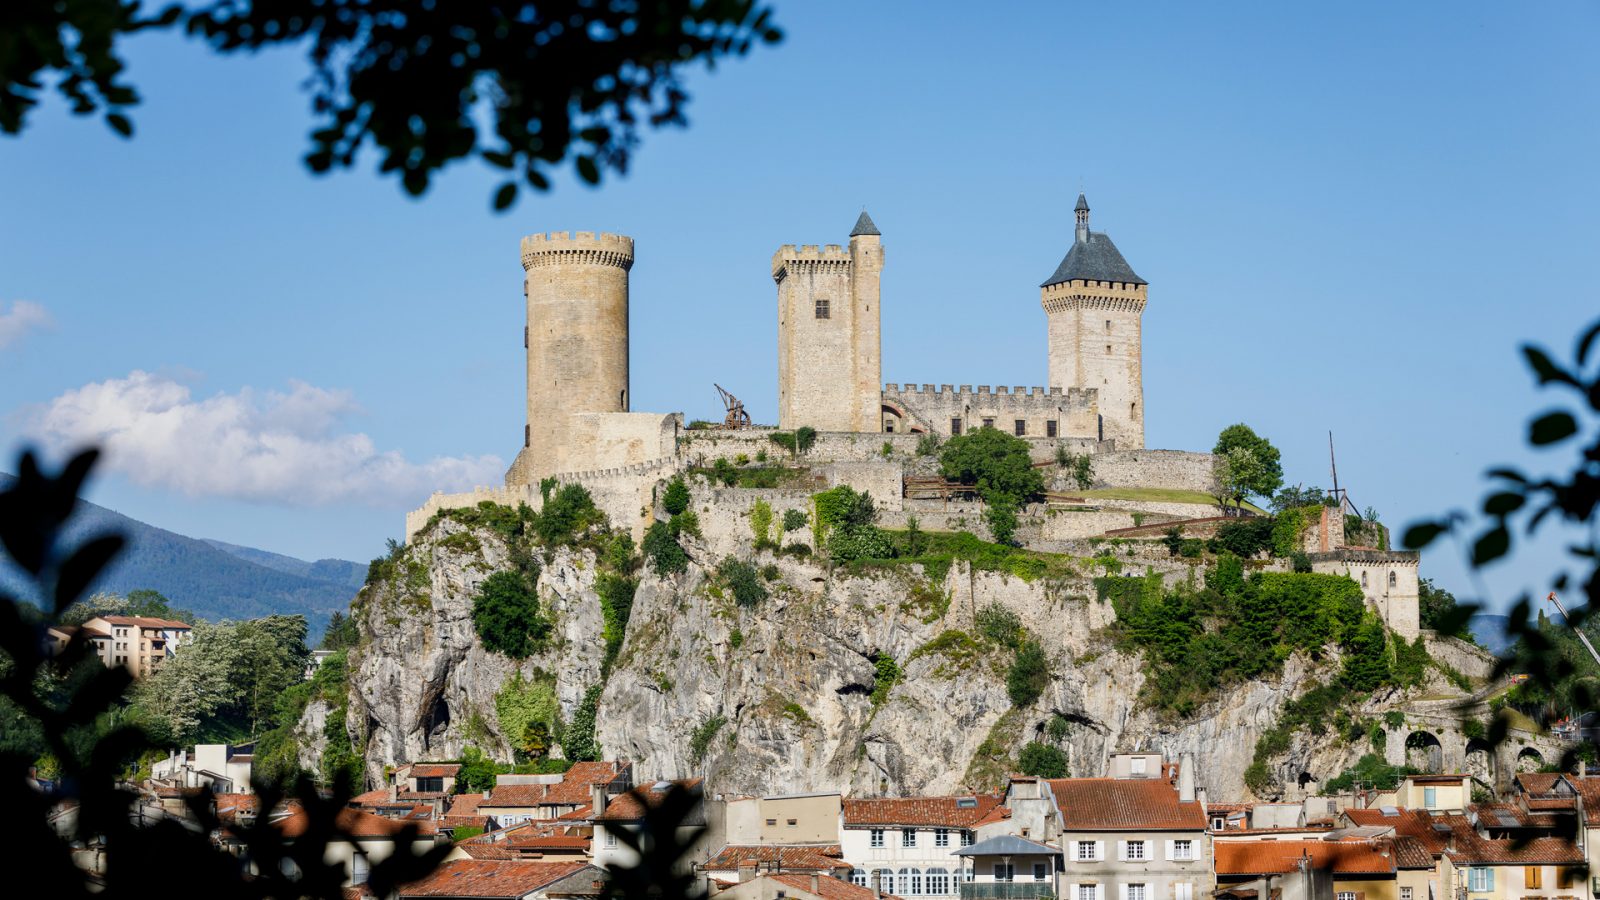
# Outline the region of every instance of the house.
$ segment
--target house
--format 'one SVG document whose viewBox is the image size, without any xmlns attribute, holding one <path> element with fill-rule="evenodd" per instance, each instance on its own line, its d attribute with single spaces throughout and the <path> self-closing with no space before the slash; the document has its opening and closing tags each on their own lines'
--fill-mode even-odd
<svg viewBox="0 0 1600 900">
<path fill-rule="evenodd" d="M 454 793 L 457 774 L 462 766 L 452 763 L 416 763 L 396 769 L 391 785 L 365 792 L 351 799 L 351 804 L 379 815 L 402 817 L 410 816 L 413 808 L 420 805 L 429 807 L 437 817 L 443 817 Z"/>
<path fill-rule="evenodd" d="M 740 797 L 726 801 L 725 814 L 727 841 L 736 845 L 837 845 L 840 841 L 841 794 L 835 792 L 761 797 Z"/>
<path fill-rule="evenodd" d="M 548 897 L 595 896 L 600 892 L 594 885 L 603 881 L 603 874 L 593 867 L 581 862 L 531 862 L 500 860 L 457 859 L 447 861 L 425 878 L 400 887 L 396 895 L 400 900 L 466 898 L 474 900 L 541 900 Z M 570 892 L 581 886 L 590 892 L 581 895 Z"/>
<path fill-rule="evenodd" d="M 713 881 L 710 895 L 723 900 L 879 900 L 884 897 L 897 900 L 894 896 L 876 893 L 871 889 L 823 875 L 813 874 L 767 874 L 731 885 L 719 885 Z"/>
<path fill-rule="evenodd" d="M 613 797 L 598 782 L 592 786 L 593 857 L 595 865 L 607 869 L 630 866 L 637 862 L 638 856 L 618 835 L 624 832 L 638 833 L 648 814 L 668 798 L 675 787 L 689 791 L 694 800 L 693 806 L 676 828 L 676 841 L 690 848 L 677 861 L 683 872 L 703 867 L 712 858 L 714 850 L 723 846 L 723 804 L 705 798 L 702 779 L 694 778 L 675 782 L 659 781 Z"/>
<path fill-rule="evenodd" d="M 141 616 L 104 615 L 91 618 L 82 625 L 92 644 L 94 651 L 107 667 L 120 666 L 125 668 L 136 678 L 148 677 L 158 671 L 162 662 L 175 654 L 180 646 L 192 637 L 192 626 L 182 622 Z"/>
<path fill-rule="evenodd" d="M 963 898 L 1048 898 L 1058 896 L 1057 884 L 1062 865 L 1062 851 L 1053 845 L 1005 833 L 956 850 L 954 855 L 965 860 L 965 878 L 958 885 L 959 896 Z"/>
<path fill-rule="evenodd" d="M 1255 839 L 1266 835 L 1315 838 L 1334 830 L 1338 821 L 1332 798 L 1309 797 L 1300 802 L 1240 803 L 1207 803 L 1208 832 L 1213 842 Z"/>
<path fill-rule="evenodd" d="M 1262 885 L 1281 888 L 1285 879 L 1292 883 L 1309 870 L 1318 873 L 1317 884 L 1330 883 L 1326 900 L 1427 900 L 1434 861 L 1425 848 L 1411 838 L 1357 836 L 1353 837 L 1313 839 L 1283 838 L 1218 842 L 1214 847 L 1214 866 L 1218 895 L 1226 893 L 1236 896 L 1253 889 L 1259 898 Z"/>
<path fill-rule="evenodd" d="M 1375 806 L 1387 806 L 1434 811 L 1466 811 L 1472 802 L 1472 776 L 1463 774 L 1450 774 L 1436 775 L 1415 774 L 1405 776 L 1393 791 L 1379 791 Z"/>
<path fill-rule="evenodd" d="M 842 803 L 839 832 L 842 855 L 855 867 L 849 877 L 858 886 L 871 887 L 875 882 L 883 892 L 908 896 L 955 896 L 963 862 L 954 852 L 975 843 L 977 826 L 1001 807 L 1002 795 L 984 795 L 890 798 L 847 798 Z"/>
<path fill-rule="evenodd" d="M 162 786 L 182 788 L 196 788 L 207 787 L 216 793 L 252 793 L 253 744 L 234 745 L 226 744 L 201 744 L 188 751 L 175 751 L 167 757 L 152 764 L 151 780 Z"/>
<path fill-rule="evenodd" d="M 818 874 L 826 877 L 850 879 L 852 865 L 843 858 L 840 845 L 739 845 L 729 844 L 720 850 L 700 868 L 708 878 L 728 882 L 742 882 L 764 874 Z"/>
<path fill-rule="evenodd" d="M 401 767 L 394 772 L 394 779 L 401 796 L 413 798 L 417 795 L 454 794 L 456 785 L 456 778 L 461 768 L 461 764 L 451 763 L 431 763 L 423 762 Z"/>
<path fill-rule="evenodd" d="M 1139 753 L 1113 757 L 1113 777 L 1054 779 L 1043 782 L 1054 805 L 1063 868 L 1056 894 L 1072 900 L 1192 900 L 1210 890 L 1212 881 L 1209 840 L 1204 804 L 1197 798 L 1192 761 L 1186 755 L 1178 766 L 1162 765 L 1159 757 L 1140 759 Z"/>
<path fill-rule="evenodd" d="M 503 859 L 538 861 L 575 861 L 587 863 L 591 861 L 591 837 L 586 833 L 578 833 L 578 829 L 567 829 L 550 822 L 530 821 L 505 829 L 488 832 L 457 841 L 452 858 Z"/>
<path fill-rule="evenodd" d="M 422 853 L 431 848 L 442 839 L 437 832 L 436 823 L 430 819 L 404 820 L 381 817 L 358 809 L 346 807 L 335 817 L 335 825 L 346 837 L 328 843 L 324 858 L 327 863 L 341 865 L 346 872 L 346 884 L 365 885 L 372 864 L 380 862 L 398 852 Z M 290 803 L 270 814 L 268 821 L 288 841 L 307 833 L 310 819 L 297 803 Z"/>
<path fill-rule="evenodd" d="M 577 762 L 564 773 L 556 775 L 498 775 L 494 789 L 476 805 L 478 812 L 490 819 L 495 827 L 500 828 L 531 820 L 554 820 L 591 804 L 593 788 L 598 787 L 605 796 L 621 795 L 631 787 L 632 765 L 627 762 Z"/>
</svg>

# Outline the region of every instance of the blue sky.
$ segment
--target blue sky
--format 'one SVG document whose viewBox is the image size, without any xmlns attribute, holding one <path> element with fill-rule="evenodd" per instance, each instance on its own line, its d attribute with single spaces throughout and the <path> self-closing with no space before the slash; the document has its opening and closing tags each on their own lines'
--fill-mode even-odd
<svg viewBox="0 0 1600 900">
<path fill-rule="evenodd" d="M 313 178 L 300 163 L 311 123 L 299 51 L 223 60 L 172 36 L 142 36 L 127 44 L 132 79 L 145 95 L 130 142 L 50 101 L 21 138 L 0 139 L 0 317 L 0 443 L 8 452 L 34 437 L 60 444 L 107 417 L 138 432 L 94 489 L 94 500 L 167 528 L 307 557 L 371 558 L 436 481 L 493 480 L 521 443 L 522 401 L 519 236 L 543 230 L 612 230 L 637 239 L 632 285 L 634 408 L 710 417 L 720 409 L 713 380 L 744 397 L 759 421 L 775 420 L 775 292 L 767 268 L 778 244 L 841 242 L 864 205 L 885 234 L 884 380 L 897 382 L 1042 385 L 1046 344 L 1037 288 L 1070 244 L 1075 193 L 1087 190 L 1094 218 L 1151 286 L 1143 333 L 1149 445 L 1207 450 L 1221 426 L 1245 420 L 1282 447 L 1290 481 L 1327 484 L 1327 431 L 1337 436 L 1341 482 L 1392 524 L 1475 501 L 1489 464 L 1548 461 L 1522 450 L 1524 423 L 1543 405 L 1515 351 L 1528 338 L 1567 353 L 1572 337 L 1596 312 L 1597 19 L 1594 4 L 995 4 L 791 2 L 777 4 L 786 42 L 710 72 L 691 70 L 690 128 L 649 134 L 628 175 L 591 190 L 564 176 L 552 193 L 491 213 L 492 174 L 469 164 L 451 169 L 420 202 L 365 164 L 357 171 Z M 1548 546 L 1489 573 L 1495 600 L 1543 583 L 1557 554 Z M 233 466 L 235 448 L 269 446 L 299 460 L 295 467 Z M 1430 553 L 1423 572 L 1471 594 L 1452 552 Z"/>
</svg>

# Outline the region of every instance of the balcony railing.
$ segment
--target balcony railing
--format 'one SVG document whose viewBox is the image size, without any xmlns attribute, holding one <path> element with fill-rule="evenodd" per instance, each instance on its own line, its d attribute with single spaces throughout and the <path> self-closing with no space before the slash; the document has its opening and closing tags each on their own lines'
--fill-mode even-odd
<svg viewBox="0 0 1600 900">
<path fill-rule="evenodd" d="M 1037 900 L 1050 900 L 1055 897 L 1052 883 L 1048 882 L 1012 881 L 1014 882 L 964 882 L 960 884 L 960 900 Z"/>
</svg>

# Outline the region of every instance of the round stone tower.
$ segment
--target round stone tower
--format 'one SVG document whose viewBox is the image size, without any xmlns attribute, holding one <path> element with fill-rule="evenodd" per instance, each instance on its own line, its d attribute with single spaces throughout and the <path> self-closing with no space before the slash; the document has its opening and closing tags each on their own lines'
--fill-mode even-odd
<svg viewBox="0 0 1600 900">
<path fill-rule="evenodd" d="M 625 235 L 557 232 L 524 237 L 521 242 L 521 261 L 525 270 L 527 375 L 527 417 L 523 449 L 507 474 L 507 484 L 533 484 L 550 475 L 585 469 L 585 441 L 593 436 L 574 418 L 583 414 L 629 411 L 629 271 L 633 262 L 633 240 Z"/>
</svg>

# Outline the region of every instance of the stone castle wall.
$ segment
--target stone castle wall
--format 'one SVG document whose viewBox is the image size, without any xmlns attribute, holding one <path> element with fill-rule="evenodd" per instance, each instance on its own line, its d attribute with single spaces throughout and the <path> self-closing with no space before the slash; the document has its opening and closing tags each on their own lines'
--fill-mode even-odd
<svg viewBox="0 0 1600 900">
<path fill-rule="evenodd" d="M 1040 300 L 1047 315 L 1049 353 L 1048 368 L 1050 385 L 1098 389 L 1102 437 L 1117 441 L 1125 449 L 1144 448 L 1142 377 L 1142 314 L 1147 298 L 1146 285 L 1077 280 L 1042 287 Z"/>
<path fill-rule="evenodd" d="M 902 432 L 917 429 L 928 431 L 945 438 L 952 436 L 957 421 L 963 433 L 988 425 L 1015 435 L 1020 419 L 1024 437 L 1050 437 L 1050 423 L 1055 423 L 1056 437 L 1097 441 L 1099 436 L 1098 394 L 1094 389 L 1029 387 L 950 385 L 904 384 L 889 383 L 881 391 L 884 429 Z"/>
<path fill-rule="evenodd" d="M 1140 449 L 1099 454 L 1094 457 L 1093 470 L 1096 487 L 1140 487 L 1165 488 L 1209 492 L 1213 486 L 1214 458 L 1213 454 L 1184 451 Z"/>
<path fill-rule="evenodd" d="M 852 237 L 848 250 L 834 243 L 823 247 L 785 245 L 774 254 L 771 273 L 778 289 L 779 424 L 790 429 L 808 425 L 820 431 L 879 432 L 877 395 L 880 375 L 880 328 L 879 287 L 883 253 L 876 236 Z"/>
</svg>

